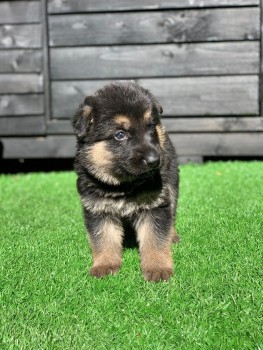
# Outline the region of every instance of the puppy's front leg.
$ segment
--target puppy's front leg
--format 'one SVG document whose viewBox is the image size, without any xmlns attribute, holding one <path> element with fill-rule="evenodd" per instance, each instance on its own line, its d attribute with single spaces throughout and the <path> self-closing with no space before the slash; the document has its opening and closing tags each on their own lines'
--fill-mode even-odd
<svg viewBox="0 0 263 350">
<path fill-rule="evenodd" d="M 114 219 L 106 215 L 102 217 L 103 216 L 97 216 L 93 214 L 86 210 L 84 210 L 85 221 L 89 236 L 89 239 L 91 246 L 93 258 L 93 265 L 90 271 L 91 275 L 99 278 L 108 275 L 117 273 L 120 268 L 121 264 L 122 254 L 122 245 L 123 229 L 121 223 L 118 219 Z"/>
<path fill-rule="evenodd" d="M 140 251 L 142 272 L 145 280 L 150 281 L 169 280 L 169 279 L 173 273 L 173 264 L 171 247 L 174 232 L 172 219 L 170 214 L 170 210 L 159 208 L 145 213 L 141 214 L 136 224 L 137 236 Z"/>
</svg>

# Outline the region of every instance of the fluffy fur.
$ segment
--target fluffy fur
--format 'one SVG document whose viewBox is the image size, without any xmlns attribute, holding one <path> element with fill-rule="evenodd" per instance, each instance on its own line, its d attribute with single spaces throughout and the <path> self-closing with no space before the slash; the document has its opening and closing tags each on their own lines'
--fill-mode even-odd
<svg viewBox="0 0 263 350">
<path fill-rule="evenodd" d="M 173 241 L 178 241 L 174 226 L 178 193 L 178 169 L 175 150 L 159 119 L 163 109 L 153 95 L 147 90 L 132 82 L 115 82 L 104 87 L 91 96 L 86 97 L 74 116 L 73 125 L 77 140 L 77 148 L 75 162 L 75 169 L 78 176 L 77 186 L 83 207 L 86 227 L 88 232 L 93 256 L 93 265 L 90 271 L 91 275 L 98 277 L 114 274 L 120 269 L 124 231 L 128 226 L 135 231 L 140 253 L 142 272 L 146 280 L 151 281 L 168 280 L 173 272 L 173 265 L 171 247 Z"/>
</svg>

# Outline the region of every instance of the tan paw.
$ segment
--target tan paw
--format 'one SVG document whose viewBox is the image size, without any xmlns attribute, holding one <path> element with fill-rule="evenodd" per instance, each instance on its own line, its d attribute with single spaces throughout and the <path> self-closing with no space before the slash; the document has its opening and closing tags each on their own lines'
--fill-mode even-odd
<svg viewBox="0 0 263 350">
<path fill-rule="evenodd" d="M 120 268 L 120 264 L 104 264 L 106 265 L 101 265 L 93 266 L 90 270 L 90 275 L 99 278 L 104 277 L 108 275 L 112 275 L 116 274 L 119 270 Z"/>
<path fill-rule="evenodd" d="M 162 281 L 168 281 L 173 274 L 173 269 L 171 268 L 148 268 L 143 270 L 143 275 L 145 280 L 148 281 L 155 282 Z"/>
</svg>

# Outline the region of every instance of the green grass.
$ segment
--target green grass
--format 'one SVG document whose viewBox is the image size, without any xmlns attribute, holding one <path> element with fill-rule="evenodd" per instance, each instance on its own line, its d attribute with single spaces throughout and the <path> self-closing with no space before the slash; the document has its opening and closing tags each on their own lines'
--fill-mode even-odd
<svg viewBox="0 0 263 350">
<path fill-rule="evenodd" d="M 262 349 L 262 283 L 263 183 L 263 162 L 234 162 L 182 166 L 177 228 L 181 236 L 181 243 L 173 247 L 176 274 L 169 283 L 146 283 L 141 276 L 137 248 L 124 250 L 122 270 L 115 276 L 99 280 L 88 277 L 88 270 L 91 264 L 91 254 L 86 239 L 79 200 L 75 187 L 76 175 L 71 172 L 59 173 L 0 176 L 1 219 L 0 232 L 0 349 L 37 349 L 152 349 L 184 349 L 195 350 Z"/>
</svg>

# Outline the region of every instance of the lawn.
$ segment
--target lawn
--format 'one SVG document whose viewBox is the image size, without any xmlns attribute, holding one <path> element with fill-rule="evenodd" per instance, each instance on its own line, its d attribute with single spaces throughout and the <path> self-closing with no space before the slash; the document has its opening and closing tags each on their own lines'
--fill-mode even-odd
<svg viewBox="0 0 263 350">
<path fill-rule="evenodd" d="M 173 247 L 176 275 L 168 282 L 150 283 L 143 280 L 140 271 L 138 252 L 136 248 L 125 248 L 123 256 L 123 265 L 118 275 L 96 280 L 87 274 L 91 263 L 91 253 L 87 243 L 79 200 L 75 187 L 76 175 L 72 172 L 43 173 L 20 175 L 0 175 L 1 218 L 0 235 L 0 350 L 63 349 L 77 350 L 86 349 L 185 349 L 194 350 L 263 349 L 262 308 L 262 244 L 263 222 L 263 162 L 219 162 L 200 165 L 181 165 L 181 176 L 177 228 L 181 236 L 181 242 Z"/>
</svg>

